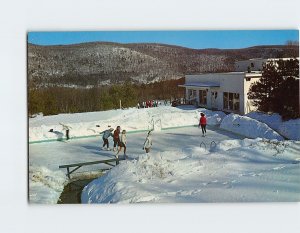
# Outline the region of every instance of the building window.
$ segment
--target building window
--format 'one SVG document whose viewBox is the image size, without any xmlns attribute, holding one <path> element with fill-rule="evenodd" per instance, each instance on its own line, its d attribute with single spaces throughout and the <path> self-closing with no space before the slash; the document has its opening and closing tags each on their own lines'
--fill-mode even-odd
<svg viewBox="0 0 300 233">
<path fill-rule="evenodd" d="M 235 111 L 239 111 L 240 107 L 239 93 L 234 93 L 233 104 L 233 110 Z"/>
<path fill-rule="evenodd" d="M 199 90 L 199 104 L 202 105 L 207 105 L 207 91 L 205 90 Z"/>
<path fill-rule="evenodd" d="M 196 90 L 193 90 L 189 89 L 188 92 L 188 96 L 189 100 L 194 100 L 196 97 Z"/>
<path fill-rule="evenodd" d="M 239 111 L 240 107 L 239 93 L 234 93 L 224 92 L 223 95 L 223 106 L 224 110 Z"/>
<path fill-rule="evenodd" d="M 223 107 L 224 109 L 228 109 L 228 92 L 224 92 L 223 95 Z"/>
</svg>

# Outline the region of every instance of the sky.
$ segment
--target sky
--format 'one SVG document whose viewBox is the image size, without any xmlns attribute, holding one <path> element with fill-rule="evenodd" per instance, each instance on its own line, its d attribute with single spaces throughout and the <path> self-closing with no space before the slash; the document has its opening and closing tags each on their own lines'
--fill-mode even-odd
<svg viewBox="0 0 300 233">
<path fill-rule="evenodd" d="M 209 48 L 218 48 L 222 49 L 237 48 L 244 48 L 259 45 L 284 45 L 288 40 L 299 41 L 299 30 L 219 30 L 217 31 L 91 31 L 59 32 L 28 32 L 28 42 L 33 44 L 42 45 L 63 45 L 99 41 L 106 42 L 129 43 L 161 43 L 198 49 Z"/>
</svg>

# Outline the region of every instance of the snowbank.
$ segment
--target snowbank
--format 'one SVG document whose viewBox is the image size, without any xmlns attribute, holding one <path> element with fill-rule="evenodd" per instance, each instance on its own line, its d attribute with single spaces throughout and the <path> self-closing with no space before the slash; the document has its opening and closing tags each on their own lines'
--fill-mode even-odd
<svg viewBox="0 0 300 233">
<path fill-rule="evenodd" d="M 289 139 L 296 140 L 300 140 L 300 119 L 295 119 L 297 120 L 291 120 L 284 122 L 279 126 L 278 131 L 279 133 Z"/>
<path fill-rule="evenodd" d="M 300 143 L 290 141 L 281 142 L 276 140 L 256 139 L 246 139 L 242 140 L 223 140 L 213 152 L 197 147 L 190 147 L 180 150 L 141 155 L 135 160 L 121 162 L 119 166 L 115 167 L 103 176 L 93 181 L 83 189 L 81 199 L 83 203 L 123 203 L 164 202 L 213 202 L 256 201 L 299 201 L 300 187 L 298 181 L 299 169 L 299 155 L 294 153 L 293 147 L 300 149 Z M 284 181 L 289 173 L 289 183 Z M 284 169 L 284 174 L 279 172 Z M 283 181 L 285 185 L 281 186 Z"/>
<path fill-rule="evenodd" d="M 196 160 L 194 154 L 202 153 L 207 154 L 203 148 L 193 148 L 190 150 L 186 150 L 190 153 L 188 154 L 177 151 L 170 151 L 149 155 L 145 154 L 138 157 L 136 160 L 123 162 L 118 166 L 114 168 L 101 178 L 95 180 L 85 187 L 82 193 L 82 203 L 134 203 L 163 201 L 171 201 L 168 197 L 175 195 L 180 192 L 180 189 L 172 192 L 172 188 L 167 191 L 164 190 L 166 185 L 170 185 L 180 180 L 188 174 L 196 171 L 201 166 L 201 162 Z M 185 195 L 189 196 L 192 192 L 180 193 L 182 199 Z"/>
<path fill-rule="evenodd" d="M 272 129 L 277 131 L 279 127 L 282 122 L 282 119 L 280 115 L 278 114 L 267 114 L 260 112 L 251 112 L 245 115 L 260 122 L 267 124 Z"/>
<path fill-rule="evenodd" d="M 61 171 L 53 171 L 45 167 L 41 166 L 35 166 L 29 165 L 29 184 L 30 194 L 29 199 L 31 203 L 55 204 L 56 204 L 58 199 L 59 199 L 60 195 L 64 188 L 64 185 L 68 182 L 65 174 Z"/>
<path fill-rule="evenodd" d="M 218 111 L 216 112 L 204 109 L 183 109 L 166 106 L 161 106 L 156 108 L 152 108 L 140 109 L 132 108 L 124 110 L 114 110 L 89 113 L 63 114 L 52 116 L 40 116 L 36 119 L 34 118 L 29 120 L 29 142 L 48 140 L 61 140 L 66 138 L 65 132 L 62 125 L 59 124 L 62 123 L 70 127 L 69 137 L 74 137 L 97 136 L 101 132 L 111 127 L 115 128 L 119 125 L 128 132 L 133 132 L 143 130 L 148 130 L 153 129 L 158 131 L 164 128 L 180 127 L 184 126 L 195 125 L 199 124 L 200 112 L 206 113 L 208 125 L 219 125 L 225 115 L 223 112 Z M 53 132 L 49 132 L 51 128 Z"/>
<path fill-rule="evenodd" d="M 257 112 L 252 112 L 245 115 L 251 118 L 255 119 L 268 125 L 268 126 L 276 131 L 283 136 L 289 139 L 294 140 L 300 140 L 300 119 L 292 120 L 287 121 L 283 122 L 281 116 L 278 114 L 268 114 Z"/>
<path fill-rule="evenodd" d="M 220 126 L 220 128 L 226 130 L 251 138 L 261 138 L 272 139 L 283 140 L 285 139 L 267 125 L 266 124 L 246 116 L 242 116 L 235 114 L 228 114 L 223 120 Z"/>
</svg>

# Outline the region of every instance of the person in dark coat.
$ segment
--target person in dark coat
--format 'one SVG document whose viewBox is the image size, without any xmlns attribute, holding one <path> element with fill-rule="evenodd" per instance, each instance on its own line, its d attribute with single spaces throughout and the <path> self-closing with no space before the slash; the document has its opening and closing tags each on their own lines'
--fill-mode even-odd
<svg viewBox="0 0 300 233">
<path fill-rule="evenodd" d="M 114 146 L 113 151 L 116 151 L 116 146 L 119 146 L 120 144 L 120 140 L 119 136 L 121 128 L 119 127 L 121 126 L 117 126 L 116 130 L 114 132 L 113 136 Z"/>
<path fill-rule="evenodd" d="M 207 121 L 204 113 L 199 114 L 201 115 L 198 127 L 200 127 L 201 125 L 202 133 L 203 135 L 201 136 L 205 137 L 206 133 L 206 127 Z"/>
</svg>

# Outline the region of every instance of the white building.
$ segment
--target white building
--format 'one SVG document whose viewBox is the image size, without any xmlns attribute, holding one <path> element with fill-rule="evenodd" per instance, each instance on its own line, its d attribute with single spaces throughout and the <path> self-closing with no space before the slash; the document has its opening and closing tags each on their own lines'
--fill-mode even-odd
<svg viewBox="0 0 300 233">
<path fill-rule="evenodd" d="M 248 73 L 249 69 L 251 71 L 261 71 L 263 68 L 263 64 L 266 63 L 273 61 L 284 60 L 288 60 L 292 58 L 270 58 L 266 59 L 260 58 L 255 58 L 253 59 L 252 59 L 240 61 L 235 62 L 235 71 L 242 72 L 247 71 Z M 297 59 L 299 59 L 298 57 Z"/>
<path fill-rule="evenodd" d="M 252 105 L 252 101 L 248 99 L 248 94 L 251 84 L 259 80 L 262 75 L 261 72 L 264 63 L 280 60 L 275 58 L 265 59 L 258 58 L 256 59 L 251 59 L 243 61 L 239 61 L 235 63 L 235 72 L 221 73 L 210 73 L 195 75 L 185 75 L 185 84 L 180 86 L 186 88 L 186 101 L 197 106 L 203 107 L 214 110 L 220 110 L 226 112 L 231 112 L 241 114 L 246 114 L 257 109 Z M 279 58 L 285 60 L 292 59 L 290 58 Z"/>
<path fill-rule="evenodd" d="M 247 95 L 251 84 L 258 80 L 261 76 L 261 73 L 257 72 L 248 73 L 246 72 L 231 72 L 227 73 L 213 73 L 194 75 L 185 75 L 185 84 L 180 86 L 186 88 L 186 100 L 192 104 L 209 109 L 216 110 L 221 110 L 227 112 L 232 112 L 241 114 L 245 114 L 251 111 L 255 110 L 250 101 L 248 100 Z"/>
</svg>

